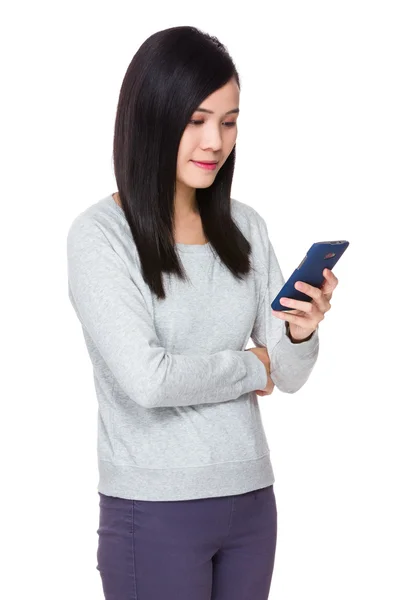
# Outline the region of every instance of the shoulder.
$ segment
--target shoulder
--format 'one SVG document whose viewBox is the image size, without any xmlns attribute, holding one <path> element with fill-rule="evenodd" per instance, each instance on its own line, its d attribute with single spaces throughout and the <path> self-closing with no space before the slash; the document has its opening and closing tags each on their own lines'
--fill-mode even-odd
<svg viewBox="0 0 413 600">
<path fill-rule="evenodd" d="M 257 237 L 262 238 L 266 238 L 268 234 L 266 224 L 264 219 L 257 209 L 254 208 L 248 204 L 235 199 L 231 198 L 232 213 L 233 217 L 239 224 L 243 231 L 253 238 Z"/>
<path fill-rule="evenodd" d="M 93 243 L 100 240 L 109 244 L 111 239 L 114 237 L 119 227 L 123 225 L 121 217 L 116 209 L 115 202 L 109 203 L 109 196 L 101 199 L 88 206 L 74 217 L 70 223 L 67 232 L 67 239 L 68 243 L 73 242 Z"/>
<path fill-rule="evenodd" d="M 81 246 L 85 247 L 89 245 L 92 246 L 98 238 L 103 238 L 102 232 L 99 226 L 99 222 L 87 211 L 83 211 L 74 217 L 70 223 L 67 232 L 67 243 L 68 247 Z"/>
<path fill-rule="evenodd" d="M 267 276 L 267 263 L 269 247 L 269 241 L 268 232 L 265 220 L 259 212 L 251 206 L 245 203 L 235 199 L 231 199 L 232 205 L 232 215 L 238 226 L 251 245 L 251 257 L 254 267 L 258 272 L 262 272 L 264 276 Z"/>
</svg>

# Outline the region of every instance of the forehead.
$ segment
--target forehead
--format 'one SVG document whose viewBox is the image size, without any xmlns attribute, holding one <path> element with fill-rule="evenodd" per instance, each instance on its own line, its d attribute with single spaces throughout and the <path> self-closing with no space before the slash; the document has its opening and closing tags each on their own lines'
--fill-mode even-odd
<svg viewBox="0 0 413 600">
<path fill-rule="evenodd" d="M 220 112 L 227 111 L 238 108 L 240 93 L 238 86 L 235 80 L 231 80 L 222 87 L 215 91 L 201 102 L 199 107 L 211 110 L 212 111 L 219 110 Z"/>
</svg>

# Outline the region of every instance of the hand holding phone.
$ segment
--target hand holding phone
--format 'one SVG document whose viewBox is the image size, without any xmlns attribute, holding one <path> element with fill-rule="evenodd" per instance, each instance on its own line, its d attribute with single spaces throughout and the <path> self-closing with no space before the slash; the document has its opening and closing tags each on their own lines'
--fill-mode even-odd
<svg viewBox="0 0 413 600">
<path fill-rule="evenodd" d="M 321 288 L 324 279 L 323 272 L 326 267 L 331 271 L 349 245 L 349 242 L 345 240 L 336 241 L 318 242 L 313 244 L 297 268 L 291 275 L 273 301 L 270 307 L 276 311 L 289 311 L 291 309 L 280 304 L 279 300 L 283 297 L 309 302 L 313 299 L 293 286 L 298 281 L 302 281 L 314 287 Z"/>
</svg>

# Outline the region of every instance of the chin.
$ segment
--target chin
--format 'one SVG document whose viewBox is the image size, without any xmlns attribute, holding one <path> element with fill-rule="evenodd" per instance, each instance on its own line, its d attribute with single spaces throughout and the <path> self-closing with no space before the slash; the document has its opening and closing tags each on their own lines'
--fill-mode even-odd
<svg viewBox="0 0 413 600">
<path fill-rule="evenodd" d="M 208 182 L 204 181 L 198 183 L 193 187 L 199 188 L 197 189 L 207 188 L 211 186 L 213 184 L 214 180 L 214 179 Z"/>
<path fill-rule="evenodd" d="M 215 177 L 211 177 L 207 178 L 203 177 L 195 178 L 191 177 L 181 181 L 185 184 L 184 185 L 190 188 L 206 188 L 211 186 L 215 179 Z"/>
</svg>

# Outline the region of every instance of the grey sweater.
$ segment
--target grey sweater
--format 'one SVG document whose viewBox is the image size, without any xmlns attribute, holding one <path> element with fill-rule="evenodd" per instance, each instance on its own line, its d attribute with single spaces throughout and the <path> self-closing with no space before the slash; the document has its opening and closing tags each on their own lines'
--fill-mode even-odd
<svg viewBox="0 0 413 600">
<path fill-rule="evenodd" d="M 263 397 L 264 402 L 273 402 L 276 392 L 294 393 L 305 384 L 317 360 L 319 344 L 318 328 L 308 341 L 293 345 L 286 333 L 286 323 L 271 314 L 271 303 L 284 281 L 264 220 L 253 207 L 231 198 L 232 217 L 252 246 L 252 270 L 243 282 L 236 279 L 214 253 L 211 245 L 175 244 L 190 283 L 164 273 L 166 300 L 158 300 L 143 280 L 138 253 L 123 210 L 110 195 L 93 204 L 73 219 L 67 234 L 68 288 L 70 301 L 79 320 L 91 362 L 98 405 L 97 426 L 97 445 L 99 476 L 98 489 L 103 494 L 137 500 L 184 500 L 239 494 L 272 485 L 274 481 L 269 449 L 262 424 L 256 390 L 264 389 L 267 382 L 266 368 L 254 353 L 246 350 L 250 337 L 256 346 L 266 347 L 271 361 L 271 377 L 276 387 L 272 395 Z"/>
</svg>

